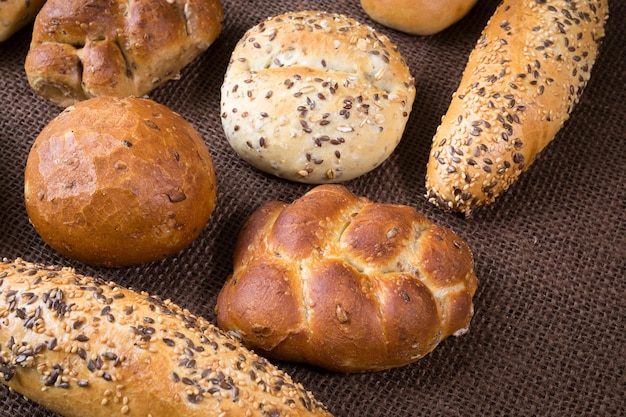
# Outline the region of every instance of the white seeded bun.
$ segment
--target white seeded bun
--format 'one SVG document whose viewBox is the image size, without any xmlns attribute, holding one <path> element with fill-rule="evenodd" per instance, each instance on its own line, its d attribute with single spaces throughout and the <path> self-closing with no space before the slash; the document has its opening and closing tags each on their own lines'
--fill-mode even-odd
<svg viewBox="0 0 626 417">
<path fill-rule="evenodd" d="M 289 180 L 313 184 L 347 181 L 373 170 L 389 157 L 401 139 L 415 96 L 414 80 L 405 61 L 395 45 L 386 37 L 346 16 L 315 11 L 302 11 L 273 17 L 250 29 L 234 49 L 221 91 L 222 122 L 226 137 L 236 152 L 246 161 L 261 170 Z"/>
<path fill-rule="evenodd" d="M 464 17 L 478 0 L 361 0 L 361 4 L 366 13 L 375 21 L 391 28 L 414 35 L 430 35 L 444 30 Z"/>
</svg>

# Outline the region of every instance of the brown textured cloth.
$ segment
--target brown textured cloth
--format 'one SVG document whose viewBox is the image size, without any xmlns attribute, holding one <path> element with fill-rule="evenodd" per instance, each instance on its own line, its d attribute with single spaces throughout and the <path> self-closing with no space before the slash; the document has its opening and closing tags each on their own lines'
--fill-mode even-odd
<svg viewBox="0 0 626 417">
<path fill-rule="evenodd" d="M 198 129 L 210 148 L 218 179 L 218 206 L 202 235 L 187 250 L 163 261 L 125 269 L 94 268 L 65 259 L 45 245 L 28 222 L 23 203 L 23 171 L 31 143 L 45 124 L 61 110 L 33 94 L 23 71 L 31 27 L 26 27 L 0 46 L 1 89 L 0 94 L 0 257 L 74 266 L 81 273 L 99 276 L 167 297 L 195 313 L 213 320 L 216 296 L 231 269 L 231 256 L 235 238 L 247 215 L 270 198 L 292 202 L 311 187 L 266 176 L 242 162 L 226 143 L 219 116 L 219 90 L 232 48 L 246 30 L 268 16 L 291 10 L 319 9 L 346 14 L 371 25 L 390 36 L 407 59 L 417 83 L 417 96 L 404 138 L 390 159 L 378 169 L 345 185 L 355 193 L 377 201 L 412 205 L 436 222 L 452 228 L 468 242 L 474 252 L 479 285 L 475 298 L 476 312 L 468 335 L 448 339 L 418 363 L 384 372 L 356 375 L 340 375 L 306 366 L 282 363 L 277 364 L 312 391 L 336 416 L 377 416 L 626 415 L 626 55 L 623 48 L 626 43 L 626 1 L 610 0 L 611 15 L 600 56 L 582 100 L 556 139 L 523 177 L 492 206 L 478 210 L 468 219 L 442 212 L 424 200 L 424 177 L 431 139 L 457 85 L 467 57 L 498 0 L 481 0 L 463 21 L 432 37 L 416 37 L 389 30 L 369 20 L 357 0 L 260 2 L 245 0 L 225 0 L 226 22 L 221 38 L 204 54 L 183 71 L 182 79 L 162 86 L 150 96 L 178 112 Z M 53 416 L 45 409 L 0 386 L 0 417 Z"/>
</svg>

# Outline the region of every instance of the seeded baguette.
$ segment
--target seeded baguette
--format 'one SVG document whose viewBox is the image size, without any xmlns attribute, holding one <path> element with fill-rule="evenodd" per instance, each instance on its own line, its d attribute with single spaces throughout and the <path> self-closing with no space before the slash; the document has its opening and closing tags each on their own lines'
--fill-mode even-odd
<svg viewBox="0 0 626 417">
<path fill-rule="evenodd" d="M 36 265 L 19 259 L 12 262 L 5 259 L 0 264 L 0 381 L 15 391 L 59 414 L 70 417 L 150 416 L 154 417 L 245 416 L 330 416 L 322 404 L 286 374 L 261 357 L 242 347 L 238 341 L 222 333 L 205 319 L 197 317 L 167 300 L 123 288 L 113 283 L 79 275 L 69 268 Z"/>
<path fill-rule="evenodd" d="M 470 56 L 460 84 L 433 139 L 426 175 L 426 198 L 442 209 L 469 214 L 474 208 L 490 204 L 513 184 L 553 139 L 569 117 L 589 80 L 608 17 L 608 0 L 504 0 L 489 21 Z"/>
</svg>

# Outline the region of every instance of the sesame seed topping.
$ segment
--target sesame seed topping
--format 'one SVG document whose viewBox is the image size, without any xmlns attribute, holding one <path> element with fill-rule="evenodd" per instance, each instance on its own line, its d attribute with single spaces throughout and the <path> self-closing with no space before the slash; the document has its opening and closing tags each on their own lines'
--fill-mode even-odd
<svg viewBox="0 0 626 417">
<path fill-rule="evenodd" d="M 222 102 L 222 113 L 228 137 L 242 144 L 237 149 L 260 149 L 249 145 L 251 134 L 271 138 L 273 142 L 297 144 L 299 140 L 311 141 L 320 149 L 320 157 L 316 158 L 318 168 L 313 175 L 310 167 L 303 168 L 296 163 L 281 160 L 285 157 L 278 154 L 280 147 L 269 148 L 258 163 L 262 169 L 267 166 L 268 172 L 276 172 L 277 167 L 295 177 L 306 171 L 307 182 L 322 178 L 327 170 L 335 167 L 328 164 L 330 160 L 337 161 L 333 150 L 322 148 L 325 141 L 321 138 L 336 130 L 346 135 L 359 129 L 366 129 L 369 135 L 376 137 L 385 130 L 375 124 L 405 124 L 406 120 L 388 117 L 390 110 L 386 106 L 390 103 L 397 104 L 398 116 L 409 117 L 416 84 L 408 72 L 401 72 L 399 63 L 406 65 L 396 49 L 384 35 L 374 33 L 373 29 L 356 23 L 344 24 L 353 20 L 344 16 L 320 13 L 320 20 L 304 17 L 303 13 L 295 12 L 268 19 L 264 29 L 259 26 L 250 29 L 238 44 L 229 68 L 243 71 L 243 78 L 235 77 L 230 81 L 228 71 L 224 81 L 224 91 L 230 94 Z M 266 45 L 270 37 L 277 43 L 284 44 L 286 37 L 295 30 L 303 31 L 299 36 L 320 36 L 320 42 L 330 42 L 331 46 L 327 55 L 319 56 L 306 64 L 315 69 L 314 73 L 293 64 L 303 52 L 300 46 L 289 44 L 283 48 L 274 48 Z M 254 106 L 240 96 L 244 94 L 240 87 L 236 94 L 231 93 L 232 87 L 246 77 L 255 81 L 254 96 L 264 96 L 267 100 L 274 99 L 280 89 L 281 101 L 287 92 L 294 105 L 294 117 L 284 114 L 274 115 L 266 108 L 258 108 L 259 100 L 255 100 Z M 353 90 L 365 80 L 372 89 L 359 97 L 351 97 L 344 93 L 342 106 L 334 110 L 336 101 L 330 96 Z M 350 56 L 372 63 L 371 70 L 347 73 L 342 69 Z M 282 71 L 278 90 L 275 83 L 268 83 L 262 76 L 247 76 L 261 70 L 271 78 L 272 70 L 293 67 L 293 72 Z M 249 111 L 251 115 L 265 111 L 268 120 L 244 123 L 235 118 L 244 111 Z M 341 163 L 351 164 L 352 157 L 344 152 Z M 245 63 L 237 64 L 238 50 L 246 59 Z M 237 115 L 225 110 L 234 106 L 240 110 Z M 373 161 L 370 165 L 377 166 L 380 161 Z M 252 47 L 256 41 L 261 48 Z M 274 130 L 278 119 L 281 124 Z M 400 130 L 393 128 L 391 135 Z M 328 39 L 328 33 L 334 34 Z"/>
<path fill-rule="evenodd" d="M 188 391 L 181 391 L 174 396 L 199 404 L 210 401 L 218 405 L 222 399 L 228 398 L 245 408 L 259 401 L 256 388 L 240 385 L 241 377 L 247 376 L 253 363 L 257 379 L 277 395 L 303 398 L 304 403 L 319 409 L 324 408 L 301 389 L 294 395 L 291 387 L 298 387 L 289 380 L 288 384 L 275 384 L 276 377 L 286 380 L 290 378 L 251 352 L 243 349 L 229 336 L 224 335 L 206 321 L 187 313 L 170 302 L 125 290 L 87 277 L 77 276 L 72 270 L 63 268 L 54 276 L 49 269 L 24 263 L 20 260 L 15 264 L 0 264 L 0 277 L 23 280 L 28 290 L 23 292 L 0 285 L 0 308 L 25 319 L 41 316 L 46 324 L 60 319 L 56 312 L 62 312 L 68 320 L 64 329 L 69 335 L 58 340 L 43 333 L 31 335 L 40 342 L 26 344 L 16 336 L 9 337 L 0 356 L 0 372 L 5 381 L 9 381 L 19 372 L 34 364 L 33 357 L 40 354 L 43 360 L 36 364 L 42 390 L 84 388 L 90 386 L 92 378 L 98 378 L 103 390 L 99 402 L 106 407 L 118 403 L 122 414 L 130 413 L 130 401 L 122 392 L 124 385 L 119 381 L 135 364 L 127 360 L 140 361 L 159 351 L 147 349 L 154 343 L 164 343 L 186 360 L 170 363 L 170 359 L 163 358 L 166 372 L 165 377 L 170 383 L 185 386 Z M 120 313 L 125 309 L 133 310 L 129 316 L 115 325 L 98 322 L 102 335 L 119 332 L 119 340 L 128 340 L 140 349 L 132 359 L 124 358 L 111 337 L 91 341 L 89 335 L 80 331 L 94 319 Z M 46 360 L 47 350 L 58 350 L 71 357 L 72 369 L 66 369 L 64 365 Z M 200 345 L 213 346 L 216 354 L 227 355 L 217 366 L 214 354 L 204 355 L 206 349 Z M 91 309 L 92 304 L 104 299 L 108 304 L 102 308 Z M 24 273 L 17 265 L 28 265 L 28 274 Z M 218 384 L 210 382 L 211 375 L 217 375 Z M 180 348 L 173 344 L 174 340 L 180 340 Z M 217 373 L 210 370 L 213 366 L 220 368 Z M 203 380 L 197 379 L 201 368 Z M 172 331 L 173 326 L 178 326 L 180 330 Z"/>
<path fill-rule="evenodd" d="M 555 128 L 545 125 L 554 121 L 558 129 L 568 117 L 584 88 L 597 53 L 597 42 L 603 38 L 607 13 L 606 6 L 597 9 L 596 3 L 586 2 L 576 3 L 576 8 L 567 0 L 535 0 L 528 12 L 536 16 L 537 24 L 525 31 L 519 15 L 513 14 L 510 0 L 504 0 L 491 19 L 498 32 L 485 31 L 476 44 L 476 68 L 454 94 L 452 99 L 461 101 L 459 114 L 446 114 L 433 140 L 432 159 L 434 170 L 429 167 L 427 182 L 427 198 L 444 209 L 452 209 L 469 213 L 475 205 L 491 203 L 497 195 L 508 188 L 528 165 L 525 156 L 518 151 L 524 146 L 524 129 L 517 128 L 541 119 L 544 125 L 532 125 L 531 130 L 539 129 L 551 138 Z M 454 153 L 438 152 L 443 146 L 474 147 L 469 151 L 481 164 L 472 158 L 464 160 Z M 513 35 L 525 45 L 522 54 L 512 54 L 507 47 Z M 544 100 L 551 100 L 552 96 L 565 97 L 561 105 L 557 104 L 545 111 Z M 434 186 L 430 176 L 438 177 L 441 185 Z M 468 175 L 468 169 L 479 168 L 476 174 Z M 491 69 L 496 63 L 502 67 L 498 72 Z M 516 165 L 516 170 L 509 170 L 510 161 Z M 494 180 L 491 166 L 499 176 Z M 468 117 L 474 117 L 473 122 L 464 121 Z M 569 80 L 564 83 L 556 83 L 562 79 Z M 483 63 L 489 71 L 482 71 Z M 466 163 L 468 168 L 460 169 Z"/>
</svg>

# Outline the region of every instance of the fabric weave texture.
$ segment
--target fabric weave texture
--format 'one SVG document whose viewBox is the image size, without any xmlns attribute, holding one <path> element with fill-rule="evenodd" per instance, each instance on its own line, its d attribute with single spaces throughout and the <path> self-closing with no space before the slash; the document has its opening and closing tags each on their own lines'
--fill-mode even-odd
<svg viewBox="0 0 626 417">
<path fill-rule="evenodd" d="M 457 86 L 469 54 L 499 0 L 481 0 L 463 20 L 443 32 L 427 37 L 410 36 L 381 26 L 367 17 L 357 0 L 257 2 L 245 0 L 224 0 L 225 28 L 216 42 L 182 72 L 180 80 L 170 81 L 150 94 L 151 98 L 173 109 L 196 127 L 207 143 L 216 169 L 218 185 L 217 208 L 199 238 L 187 249 L 162 261 L 127 268 L 111 269 L 88 266 L 62 257 L 44 243 L 28 221 L 23 201 L 23 172 L 30 147 L 40 131 L 62 109 L 35 95 L 28 85 L 23 66 L 30 40 L 31 24 L 0 45 L 0 108 L 0 257 L 76 267 L 77 272 L 100 277 L 165 297 L 194 313 L 214 321 L 216 296 L 232 269 L 232 252 L 237 235 L 248 215 L 268 200 L 294 201 L 312 186 L 289 182 L 262 173 L 243 162 L 228 145 L 220 122 L 220 88 L 232 49 L 248 28 L 277 13 L 308 9 L 344 13 L 388 35 L 404 55 L 416 80 L 417 96 L 403 139 L 391 157 L 376 170 L 345 184 L 352 192 L 375 201 L 411 205 L 437 223 L 451 228 L 468 243 L 474 254 L 479 287 L 474 299 L 476 311 L 468 334 L 445 340 L 431 353 L 414 364 L 382 372 L 351 375 L 338 374 L 299 364 L 274 362 L 306 387 L 337 416 L 613 416 L 626 415 L 626 53 L 626 1 L 610 0 L 610 17 L 605 38 L 590 81 L 570 119 L 528 172 L 492 205 L 477 210 L 468 218 L 443 212 L 424 199 L 424 179 L 431 140 Z M 0 417 L 50 417 L 55 415 L 0 385 Z"/>
</svg>

